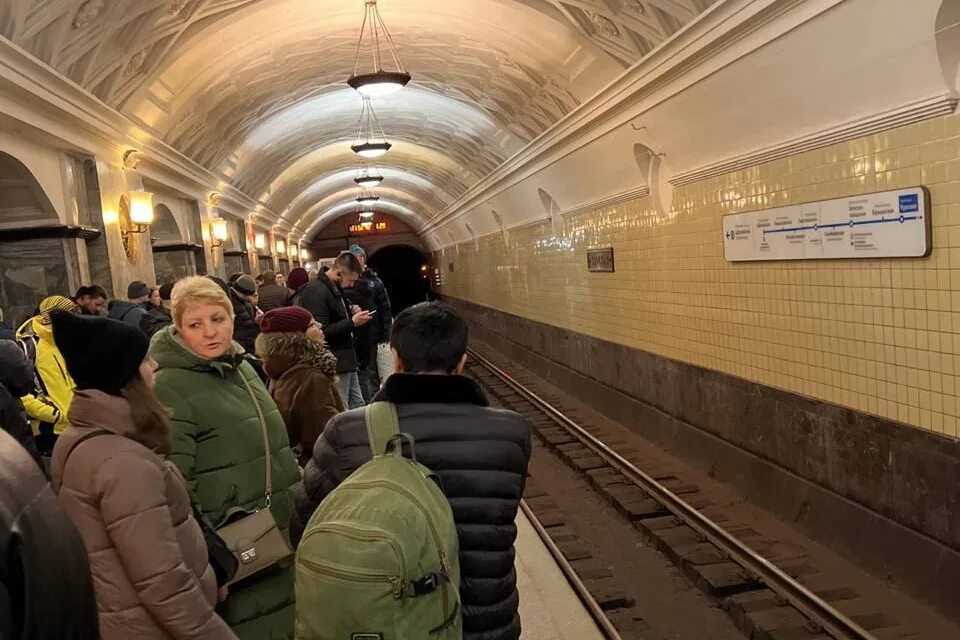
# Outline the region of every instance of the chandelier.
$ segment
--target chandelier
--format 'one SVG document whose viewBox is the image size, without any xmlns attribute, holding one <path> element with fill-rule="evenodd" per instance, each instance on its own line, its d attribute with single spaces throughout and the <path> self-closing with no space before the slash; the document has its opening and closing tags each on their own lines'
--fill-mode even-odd
<svg viewBox="0 0 960 640">
<path fill-rule="evenodd" d="M 410 81 L 411 77 L 404 67 L 398 55 L 392 38 L 378 11 L 377 0 L 366 0 L 363 20 L 355 58 L 355 66 L 353 74 L 348 80 L 348 84 L 364 97 L 377 97 L 390 95 L 400 90 Z M 373 65 L 372 71 L 360 73 L 360 61 L 365 36 L 368 37 L 372 51 Z M 381 33 L 395 70 L 384 70 L 380 39 Z"/>
<path fill-rule="evenodd" d="M 356 202 L 362 205 L 367 204 L 371 204 L 379 200 L 379 196 L 372 193 L 363 193 L 356 198 Z"/>
<path fill-rule="evenodd" d="M 363 167 L 358 174 L 358 176 L 354 178 L 354 182 L 359 186 L 363 188 L 370 188 L 378 186 L 384 180 L 383 176 L 374 170 L 371 171 L 370 167 Z"/>
<path fill-rule="evenodd" d="M 387 141 L 381 125 L 368 98 L 364 98 L 355 141 L 351 148 L 354 152 L 363 157 L 372 158 L 383 156 L 393 145 Z"/>
</svg>

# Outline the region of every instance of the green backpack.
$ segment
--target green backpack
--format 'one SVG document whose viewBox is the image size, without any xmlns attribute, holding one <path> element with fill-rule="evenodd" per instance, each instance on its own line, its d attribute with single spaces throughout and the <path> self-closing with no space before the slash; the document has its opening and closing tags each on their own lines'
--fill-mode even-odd
<svg viewBox="0 0 960 640">
<path fill-rule="evenodd" d="M 458 539 L 450 505 L 431 471 L 416 461 L 412 436 L 400 433 L 395 405 L 379 401 L 366 407 L 366 428 L 373 458 L 357 470 L 325 498 L 307 525 L 296 555 L 296 639 L 301 640 L 461 640 L 462 634 L 459 593 Z M 410 458 L 402 456 L 404 442 L 409 446 Z"/>
</svg>

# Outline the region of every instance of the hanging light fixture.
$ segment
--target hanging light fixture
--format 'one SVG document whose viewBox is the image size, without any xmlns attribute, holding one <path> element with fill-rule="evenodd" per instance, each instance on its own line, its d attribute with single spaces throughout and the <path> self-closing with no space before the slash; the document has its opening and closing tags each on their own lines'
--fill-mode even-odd
<svg viewBox="0 0 960 640">
<path fill-rule="evenodd" d="M 392 38 L 379 13 L 376 0 L 366 0 L 364 17 L 356 52 L 354 73 L 346 82 L 364 97 L 378 97 L 390 95 L 400 90 L 411 80 L 411 76 L 405 69 L 398 55 Z M 367 36 L 372 50 L 373 67 L 371 71 L 361 73 L 360 60 L 365 36 Z M 382 34 L 395 70 L 384 70 L 380 39 Z"/>
<path fill-rule="evenodd" d="M 362 205 L 365 204 L 371 204 L 379 200 L 380 197 L 372 193 L 367 193 L 365 192 L 356 198 L 356 201 Z"/>
<path fill-rule="evenodd" d="M 368 98 L 363 98 L 363 105 L 358 125 L 357 135 L 351 149 L 360 156 L 368 158 L 374 158 L 384 155 L 393 145 L 387 141 L 381 125 Z"/>
<path fill-rule="evenodd" d="M 360 211 L 359 217 L 361 222 L 371 220 L 374 216 L 374 211 Z"/>
<path fill-rule="evenodd" d="M 370 167 L 363 167 L 360 171 L 359 175 L 353 181 L 362 188 L 370 188 L 378 186 L 385 178 L 374 169 L 372 171 Z"/>
</svg>

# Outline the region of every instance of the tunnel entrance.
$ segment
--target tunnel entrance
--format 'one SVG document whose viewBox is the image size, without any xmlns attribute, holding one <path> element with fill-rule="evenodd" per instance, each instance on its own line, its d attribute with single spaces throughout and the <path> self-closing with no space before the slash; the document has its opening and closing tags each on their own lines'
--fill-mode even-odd
<svg viewBox="0 0 960 640">
<path fill-rule="evenodd" d="M 394 316 L 405 308 L 426 300 L 429 287 L 429 280 L 423 277 L 422 266 L 428 263 L 423 253 L 414 247 L 407 245 L 390 245 L 375 251 L 368 259 L 370 267 L 375 270 L 387 288 L 391 301 Z"/>
</svg>

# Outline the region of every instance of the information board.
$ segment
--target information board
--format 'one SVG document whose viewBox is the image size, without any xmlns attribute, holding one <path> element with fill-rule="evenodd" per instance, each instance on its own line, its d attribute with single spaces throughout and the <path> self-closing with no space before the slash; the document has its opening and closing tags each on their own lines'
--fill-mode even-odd
<svg viewBox="0 0 960 640">
<path fill-rule="evenodd" d="M 608 248 L 596 249 L 587 251 L 587 267 L 589 272 L 602 272 L 611 273 L 615 272 L 614 254 L 613 247 Z"/>
<path fill-rule="evenodd" d="M 931 249 L 931 235 L 929 195 L 924 186 L 723 216 L 724 252 L 726 260 L 733 262 L 743 261 L 862 258 L 920 257 L 928 255 Z"/>
</svg>

